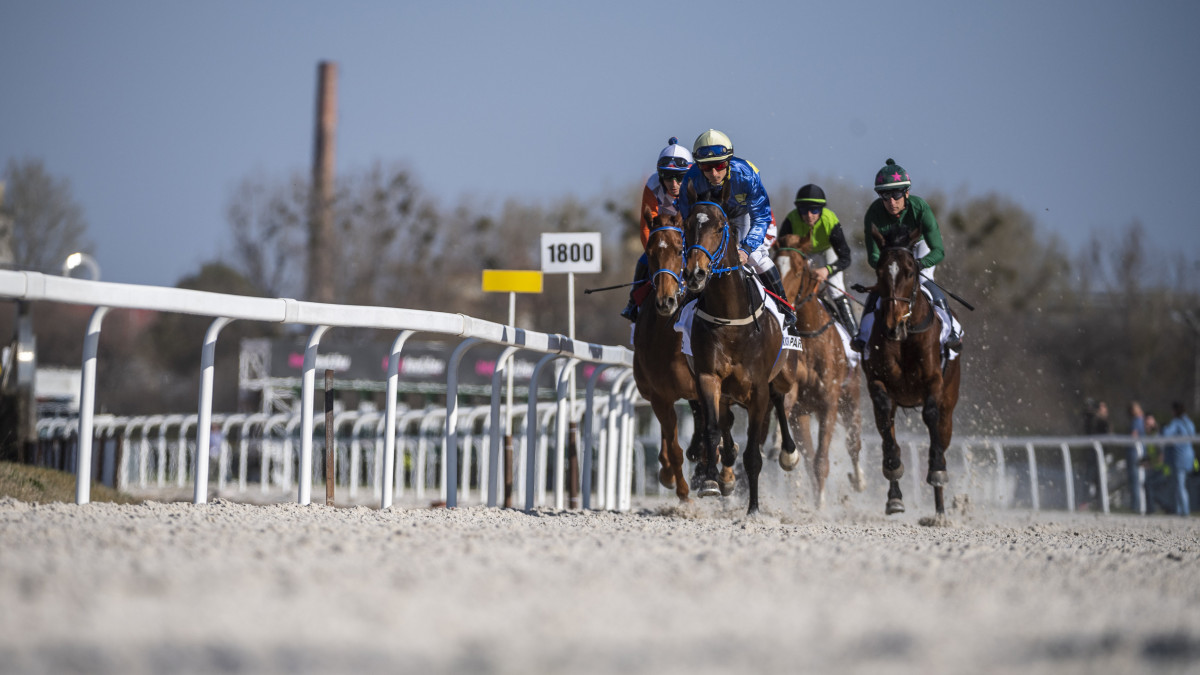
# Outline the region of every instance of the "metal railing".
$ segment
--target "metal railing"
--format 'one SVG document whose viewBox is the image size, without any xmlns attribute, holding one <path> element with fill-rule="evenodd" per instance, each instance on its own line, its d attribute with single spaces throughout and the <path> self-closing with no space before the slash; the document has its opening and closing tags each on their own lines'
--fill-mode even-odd
<svg viewBox="0 0 1200 675">
<path fill-rule="evenodd" d="M 406 341 L 417 332 L 463 337 L 448 366 L 446 404 L 442 437 L 446 475 L 458 476 L 458 437 L 457 364 L 467 350 L 478 343 L 491 343 L 545 354 L 530 383 L 529 420 L 536 419 L 536 395 L 540 366 L 559 359 L 557 388 L 561 394 L 566 374 L 579 362 L 631 370 L 633 354 L 625 347 L 600 345 L 490 322 L 459 314 L 392 308 L 313 303 L 287 299 L 256 298 L 181 289 L 80 280 L 28 272 L 0 271 L 0 296 L 17 300 L 81 304 L 95 307 L 84 335 L 80 408 L 77 433 L 76 504 L 89 503 L 93 443 L 96 429 L 95 413 L 96 361 L 103 320 L 110 309 L 139 309 L 214 317 L 206 332 L 201 353 L 201 384 L 198 411 L 194 423 L 197 448 L 208 448 L 212 418 L 212 387 L 215 346 L 221 330 L 235 319 L 312 326 L 304 357 L 297 502 L 311 503 L 316 358 L 322 336 L 331 328 L 365 329 L 398 331 L 388 357 L 388 373 L 384 428 L 383 476 L 394 475 L 397 410 L 396 393 L 401 352 Z M 207 501 L 208 452 L 196 452 L 195 459 L 193 503 L 199 504 Z M 583 416 L 584 461 L 590 461 L 594 412 L 593 384 L 590 380 Z M 556 468 L 564 466 L 568 414 L 556 414 Z M 631 415 L 631 402 L 636 393 L 621 374 L 609 395 L 626 398 L 624 417 Z M 447 507 L 458 505 L 457 480 L 444 481 Z M 621 435 L 616 447 L 621 454 L 633 457 L 632 432 Z M 392 480 L 382 481 L 381 508 L 392 506 Z M 492 435 L 489 468 L 494 474 L 498 452 L 497 436 Z M 563 478 L 555 475 L 556 507 L 562 508 Z M 497 409 L 493 406 L 492 429 L 500 427 Z M 526 496 L 526 508 L 533 508 L 530 491 Z M 628 419 L 623 428 L 633 428 Z"/>
</svg>

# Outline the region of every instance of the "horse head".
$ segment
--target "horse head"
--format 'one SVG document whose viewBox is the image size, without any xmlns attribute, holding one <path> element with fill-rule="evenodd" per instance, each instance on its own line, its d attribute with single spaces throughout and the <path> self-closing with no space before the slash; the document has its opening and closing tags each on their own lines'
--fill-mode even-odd
<svg viewBox="0 0 1200 675">
<path fill-rule="evenodd" d="M 879 295 L 878 320 L 882 319 L 887 339 L 895 341 L 907 339 L 909 331 L 908 323 L 919 288 L 920 267 L 912 248 L 921 237 L 921 233 L 916 230 L 900 239 L 886 240 L 876 227 L 872 225 L 872 236 L 880 247 L 881 253 L 876 269 L 877 281 L 875 289 Z"/>
<path fill-rule="evenodd" d="M 697 201 L 697 194 L 692 183 L 688 182 L 687 193 L 691 209 L 684 228 L 684 239 L 688 244 L 685 254 L 684 280 L 688 290 L 697 293 L 702 292 L 708 280 L 716 271 L 729 252 L 737 246 L 737 242 L 730 243 L 730 230 L 727 216 L 720 204 L 727 203 L 732 184 L 727 179 L 720 195 L 720 202 Z"/>
<path fill-rule="evenodd" d="M 677 211 L 665 209 L 651 218 L 649 207 L 645 208 L 643 215 L 652 225 L 647 240 L 647 257 L 652 271 L 649 279 L 654 291 L 655 304 L 656 310 L 660 316 L 671 316 L 678 310 L 684 291 L 682 276 L 683 268 L 683 219 Z"/>
<path fill-rule="evenodd" d="M 795 234 L 787 234 L 778 238 L 777 243 L 776 265 L 780 270 L 785 292 L 789 301 L 815 294 L 820 283 L 808 259 L 812 251 L 812 239 Z"/>
</svg>

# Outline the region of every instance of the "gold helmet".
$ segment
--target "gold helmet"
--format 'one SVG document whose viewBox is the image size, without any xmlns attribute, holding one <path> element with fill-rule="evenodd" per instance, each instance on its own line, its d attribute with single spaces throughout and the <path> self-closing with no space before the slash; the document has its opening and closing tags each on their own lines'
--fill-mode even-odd
<svg viewBox="0 0 1200 675">
<path fill-rule="evenodd" d="M 723 133 L 712 128 L 698 136 L 694 143 L 692 153 L 696 161 L 700 163 L 716 162 L 726 160 L 733 156 L 733 145 L 729 138 Z"/>
</svg>

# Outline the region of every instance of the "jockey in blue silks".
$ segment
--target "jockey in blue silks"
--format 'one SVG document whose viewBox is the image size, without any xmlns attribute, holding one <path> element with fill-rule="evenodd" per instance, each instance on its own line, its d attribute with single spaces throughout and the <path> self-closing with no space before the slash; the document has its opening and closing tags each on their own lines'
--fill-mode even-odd
<svg viewBox="0 0 1200 675">
<path fill-rule="evenodd" d="M 681 215 L 686 219 L 690 211 L 689 185 L 696 195 L 696 200 L 718 203 L 726 213 L 731 230 L 736 236 L 740 261 L 754 271 L 767 289 L 787 302 L 780 274 L 770 255 L 770 247 L 775 238 L 775 225 L 769 200 L 756 167 L 752 163 L 734 156 L 732 142 L 724 133 L 710 128 L 696 139 L 692 153 L 696 163 L 686 174 L 678 203 Z M 781 304 L 785 319 L 785 325 L 789 328 L 795 325 L 795 315 L 789 304 Z M 727 183 L 731 186 L 728 201 L 720 203 L 721 193 Z"/>
</svg>

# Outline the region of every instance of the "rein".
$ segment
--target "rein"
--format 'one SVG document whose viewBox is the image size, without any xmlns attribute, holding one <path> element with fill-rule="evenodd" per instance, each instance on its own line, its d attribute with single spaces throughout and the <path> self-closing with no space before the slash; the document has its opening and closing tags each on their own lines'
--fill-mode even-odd
<svg viewBox="0 0 1200 675">
<path fill-rule="evenodd" d="M 682 276 L 684 257 L 685 254 L 681 254 L 679 272 L 666 268 L 660 268 L 651 275 L 649 279 L 652 287 L 657 288 L 656 280 L 658 275 L 663 274 L 667 274 L 675 279 L 677 283 L 676 296 L 684 296 L 684 283 Z M 684 234 L 682 228 L 671 226 L 663 226 L 652 230 L 648 233 L 647 240 L 647 245 L 653 236 L 657 233 L 665 231 L 674 231 L 679 233 L 682 241 Z"/>
<path fill-rule="evenodd" d="M 709 205 L 714 207 L 721 213 L 723 221 L 721 242 L 716 251 L 712 252 L 702 245 L 697 243 L 687 247 L 684 253 L 684 263 L 692 250 L 699 250 L 707 256 L 710 262 L 710 274 L 715 278 L 728 273 L 740 270 L 742 265 L 738 264 L 723 268 L 717 267 L 719 261 L 723 260 L 727 252 L 730 239 L 730 229 L 729 220 L 722 206 L 714 202 L 708 201 L 697 202 L 692 206 Z M 757 326 L 758 317 L 765 311 L 765 298 L 760 296 L 758 307 L 750 312 L 750 316 L 739 319 L 730 319 L 711 315 L 697 307 L 695 316 L 708 323 L 720 326 L 739 326 L 753 323 Z M 753 298 L 749 280 L 743 277 L 747 284 L 747 289 L 749 297 Z"/>
<path fill-rule="evenodd" d="M 908 304 L 908 312 L 899 319 L 905 322 L 911 317 L 918 293 L 920 293 L 920 272 L 918 271 L 914 280 L 914 287 L 909 297 L 900 297 L 892 295 L 880 296 L 881 300 L 902 302 Z M 929 310 L 925 319 L 919 326 L 907 326 L 907 334 L 917 334 L 925 332 L 932 326 L 936 313 L 930 300 L 927 305 Z M 898 250 L 906 253 L 915 260 L 915 256 L 911 250 L 906 247 L 899 246 L 890 248 L 884 250 Z"/>
<path fill-rule="evenodd" d="M 693 207 L 707 204 L 716 207 L 721 213 L 724 220 L 721 243 L 715 252 L 711 252 L 702 245 L 698 243 L 686 248 L 684 255 L 685 261 L 687 256 L 694 249 L 699 250 L 709 258 L 711 268 L 710 273 L 714 276 L 719 276 L 737 270 L 740 265 L 723 268 L 715 267 L 725 255 L 730 238 L 729 220 L 722 207 L 714 202 L 708 201 L 696 202 Z"/>
</svg>

